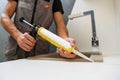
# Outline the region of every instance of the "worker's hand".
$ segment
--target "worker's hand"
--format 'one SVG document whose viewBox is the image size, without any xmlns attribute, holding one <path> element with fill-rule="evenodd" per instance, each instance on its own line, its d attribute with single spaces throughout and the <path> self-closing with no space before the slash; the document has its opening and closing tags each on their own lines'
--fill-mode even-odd
<svg viewBox="0 0 120 80">
<path fill-rule="evenodd" d="M 77 56 L 73 53 L 69 53 L 63 50 L 64 49 L 57 48 L 57 51 L 62 57 L 67 58 L 75 58 Z M 71 38 L 66 38 L 65 40 L 69 42 L 71 45 L 72 46 L 76 49 L 75 44 L 75 40 Z"/>
<path fill-rule="evenodd" d="M 20 48 L 23 49 L 23 50 L 28 52 L 32 50 L 36 42 L 36 40 L 31 36 L 27 33 L 23 33 L 25 34 L 20 34 L 17 39 L 17 42 Z"/>
</svg>

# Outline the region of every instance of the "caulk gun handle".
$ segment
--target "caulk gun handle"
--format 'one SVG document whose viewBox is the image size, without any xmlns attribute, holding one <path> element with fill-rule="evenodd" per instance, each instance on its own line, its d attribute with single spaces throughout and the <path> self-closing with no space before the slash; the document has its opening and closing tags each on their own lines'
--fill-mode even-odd
<svg viewBox="0 0 120 80">
<path fill-rule="evenodd" d="M 18 57 L 18 59 L 30 57 L 28 56 L 32 54 L 34 56 L 36 54 L 25 51 L 22 49 L 17 45 L 17 49 L 16 52 L 18 55 L 17 59 Z M 28 33 L 33 37 L 34 37 L 35 40 L 36 36 L 33 32 L 32 32 Z"/>
<path fill-rule="evenodd" d="M 38 25 L 34 24 L 36 25 L 33 25 L 32 29 L 29 34 L 35 39 L 36 39 L 36 37 Z M 35 56 L 34 49 L 36 48 L 33 48 L 33 52 L 31 53 L 29 52 L 25 52 L 25 58 L 29 57 L 29 55 Z"/>
<path fill-rule="evenodd" d="M 18 46 L 17 47 L 16 53 L 18 54 L 18 59 L 30 57 L 28 56 L 32 53 L 25 51 Z M 36 38 L 37 27 L 36 29 L 37 25 L 31 25 L 33 26 L 32 29 L 29 34 L 33 37 Z M 25 20 L 22 16 L 19 21 L 22 22 L 26 21 Z M 34 54 L 35 53 L 31 54 L 34 55 Z M 31 26 L 30 25 L 30 27 L 31 27 Z"/>
</svg>

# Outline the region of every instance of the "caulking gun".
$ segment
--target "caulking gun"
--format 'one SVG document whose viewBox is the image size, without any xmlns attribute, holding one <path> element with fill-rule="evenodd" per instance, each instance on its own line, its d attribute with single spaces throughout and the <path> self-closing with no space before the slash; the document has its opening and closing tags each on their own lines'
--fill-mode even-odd
<svg viewBox="0 0 120 80">
<path fill-rule="evenodd" d="M 59 48 L 61 48 L 66 51 L 70 53 L 72 53 L 72 52 L 77 55 L 89 61 L 94 62 L 93 60 L 81 53 L 73 48 L 70 44 L 70 43 L 60 37 L 46 29 L 45 28 L 38 25 L 33 25 L 28 22 L 22 17 L 21 19 L 20 17 L 20 21 L 25 23 L 31 27 L 32 29 L 32 33 L 33 31 L 32 35 L 36 35 L 37 34 L 41 37 L 49 42 L 55 46 Z"/>
</svg>

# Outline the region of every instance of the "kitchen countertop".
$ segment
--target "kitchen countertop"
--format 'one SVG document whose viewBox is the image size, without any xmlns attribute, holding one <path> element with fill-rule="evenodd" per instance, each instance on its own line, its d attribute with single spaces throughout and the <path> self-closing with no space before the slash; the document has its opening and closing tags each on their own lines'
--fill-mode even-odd
<svg viewBox="0 0 120 80">
<path fill-rule="evenodd" d="M 116 55 L 104 55 L 103 57 L 104 61 L 102 62 L 93 62 L 95 63 L 89 62 L 74 62 L 62 61 L 44 60 L 36 60 L 26 59 L 22 59 L 11 61 L 0 63 L 0 80 L 120 80 L 120 54 Z"/>
</svg>

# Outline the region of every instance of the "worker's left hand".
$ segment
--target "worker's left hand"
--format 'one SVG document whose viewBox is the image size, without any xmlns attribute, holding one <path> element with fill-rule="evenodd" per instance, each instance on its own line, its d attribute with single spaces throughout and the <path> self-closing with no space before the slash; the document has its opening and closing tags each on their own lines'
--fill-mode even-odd
<svg viewBox="0 0 120 80">
<path fill-rule="evenodd" d="M 57 47 L 57 51 L 60 55 L 61 56 L 65 58 L 75 58 L 77 56 L 73 53 L 67 53 L 69 52 L 62 50 L 64 49 L 58 48 Z M 76 50 L 77 48 L 75 46 L 75 40 L 71 38 L 65 38 L 65 40 L 69 42 L 73 48 L 74 47 Z"/>
</svg>

